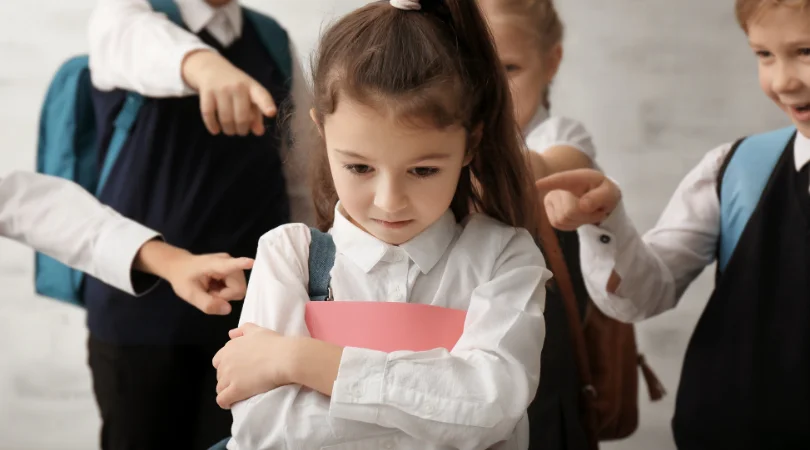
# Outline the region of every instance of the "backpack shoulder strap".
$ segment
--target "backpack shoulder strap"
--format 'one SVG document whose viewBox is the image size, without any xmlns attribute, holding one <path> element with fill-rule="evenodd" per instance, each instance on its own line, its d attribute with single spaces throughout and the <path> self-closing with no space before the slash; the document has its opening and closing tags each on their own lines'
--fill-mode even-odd
<svg viewBox="0 0 810 450">
<path fill-rule="evenodd" d="M 185 28 L 183 19 L 179 9 L 174 0 L 149 0 L 150 5 L 154 11 L 163 13 L 176 25 L 181 26 Z"/>
<path fill-rule="evenodd" d="M 120 153 L 128 138 L 132 127 L 144 102 L 143 96 L 135 92 L 129 92 L 120 111 L 115 120 L 113 134 L 104 159 L 95 192 L 96 196 L 100 195 Z M 163 13 L 176 25 L 185 27 L 179 8 L 173 0 L 149 0 L 150 5 L 154 11 Z"/>
<path fill-rule="evenodd" d="M 315 228 L 310 228 L 311 232 L 311 239 L 309 255 L 309 283 L 308 290 L 311 300 L 316 301 L 331 300 L 330 289 L 331 276 L 330 272 L 334 265 L 336 249 L 332 236 Z"/>
<path fill-rule="evenodd" d="M 748 137 L 741 141 L 729 155 L 719 180 L 720 220 L 720 233 L 718 253 L 718 269 L 721 273 L 728 263 L 736 247 L 737 243 L 758 203 L 770 179 L 777 162 L 795 134 L 796 130 L 793 126 Z"/>
<path fill-rule="evenodd" d="M 596 418 L 593 405 L 594 398 L 592 394 L 594 390 L 587 348 L 575 292 L 562 249 L 559 243 L 558 237 L 549 221 L 545 208 L 540 204 L 538 208 L 538 216 L 539 241 L 548 266 L 553 274 L 554 285 L 559 292 L 566 314 L 570 336 L 572 341 L 577 370 L 582 388 L 580 400 L 584 403 L 581 413 L 583 423 L 587 436 L 589 449 L 598 449 L 598 439 L 596 433 Z"/>
<path fill-rule="evenodd" d="M 288 35 L 285 29 L 276 21 L 270 17 L 247 7 L 243 7 L 244 14 L 254 27 L 262 42 L 265 48 L 273 59 L 287 82 L 288 87 L 291 86 L 292 78 L 292 56 L 290 50 L 290 44 Z"/>
</svg>

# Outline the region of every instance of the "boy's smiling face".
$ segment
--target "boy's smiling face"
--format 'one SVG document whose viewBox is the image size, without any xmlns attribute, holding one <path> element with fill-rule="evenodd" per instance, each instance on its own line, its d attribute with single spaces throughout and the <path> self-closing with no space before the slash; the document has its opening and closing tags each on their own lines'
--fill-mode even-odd
<svg viewBox="0 0 810 450">
<path fill-rule="evenodd" d="M 760 87 L 782 110 L 786 112 L 799 131 L 806 137 L 810 137 L 810 9 L 785 6 L 770 6 L 747 23 L 749 44 L 758 57 Z"/>
</svg>

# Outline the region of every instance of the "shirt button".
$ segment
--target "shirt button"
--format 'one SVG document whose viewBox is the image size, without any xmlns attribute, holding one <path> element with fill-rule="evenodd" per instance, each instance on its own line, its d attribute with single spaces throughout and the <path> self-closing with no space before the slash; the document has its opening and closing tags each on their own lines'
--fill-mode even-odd
<svg viewBox="0 0 810 450">
<path fill-rule="evenodd" d="M 385 442 L 384 440 L 383 447 L 386 449 L 393 449 L 394 447 L 394 443 L 390 440 L 386 440 Z"/>
<path fill-rule="evenodd" d="M 429 405 L 425 405 L 424 409 L 424 413 L 427 415 L 433 414 L 434 410 L 433 406 Z"/>
<path fill-rule="evenodd" d="M 611 242 L 611 237 L 605 234 L 602 234 L 599 238 L 600 242 L 604 244 L 607 244 Z"/>
</svg>

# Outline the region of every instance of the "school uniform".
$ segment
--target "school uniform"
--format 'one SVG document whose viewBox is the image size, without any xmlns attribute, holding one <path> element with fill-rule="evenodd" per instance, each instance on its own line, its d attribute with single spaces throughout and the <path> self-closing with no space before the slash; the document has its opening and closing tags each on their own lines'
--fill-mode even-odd
<svg viewBox="0 0 810 450">
<path fill-rule="evenodd" d="M 718 273 L 715 288 L 688 345 L 676 403 L 673 430 L 677 446 L 684 450 L 718 448 L 753 449 L 810 448 L 810 339 L 808 289 L 808 235 L 810 140 L 798 133 L 784 151 L 724 273 Z M 593 301 L 606 313 L 624 321 L 638 321 L 674 308 L 689 284 L 716 258 L 721 228 L 717 178 L 733 146 L 727 143 L 711 151 L 681 182 L 655 227 L 640 238 L 621 206 L 599 226 L 585 226 L 580 229 L 583 269 Z M 623 278 L 616 294 L 607 293 L 605 287 L 612 270 Z"/>
<path fill-rule="evenodd" d="M 331 232 L 337 250 L 330 283 L 335 300 L 409 302 L 467 310 L 464 332 L 451 353 L 443 349 L 420 352 L 387 352 L 345 347 L 331 398 L 297 385 L 284 386 L 233 405 L 233 436 L 228 449 L 322 448 L 347 449 L 415 448 L 424 449 L 527 449 L 526 409 L 537 388 L 544 335 L 543 307 L 546 281 L 550 276 L 541 253 L 527 231 L 509 227 L 478 213 L 459 225 L 450 211 L 419 235 L 399 246 L 387 245 L 349 222 L 337 207 Z M 299 223 L 273 230 L 262 238 L 240 323 L 252 322 L 287 335 L 309 335 L 303 317 L 309 297 L 307 291 L 310 230 Z"/>
<path fill-rule="evenodd" d="M 19 242 L 76 269 L 87 273 L 130 295 L 142 295 L 154 288 L 158 281 L 156 277 L 131 270 L 133 263 L 141 247 L 148 241 L 159 238 L 158 233 L 124 217 L 102 204 L 77 184 L 63 179 L 35 173 L 18 171 L 11 173 L 0 179 L 0 236 Z"/>
<path fill-rule="evenodd" d="M 530 448 L 550 450 L 560 449 L 571 450 L 588 450 L 587 434 L 580 419 L 580 384 L 574 348 L 570 338 L 569 322 L 562 297 L 557 292 L 549 292 L 544 315 L 546 319 L 546 346 L 542 354 L 541 376 L 537 394 L 528 411 L 530 426 Z M 540 106 L 528 125 L 524 128 L 524 138 L 528 149 L 541 154 L 554 146 L 567 146 L 575 148 L 590 158 L 595 166 L 596 149 L 591 136 L 581 122 L 565 117 L 551 117 L 547 109 Z M 583 280 L 579 259 L 579 245 L 576 233 L 556 231 L 560 246 L 563 252 L 580 310 L 584 314 L 588 296 Z"/>
<path fill-rule="evenodd" d="M 90 21 L 90 65 L 100 148 L 106 149 L 112 137 L 115 118 L 130 89 L 147 98 L 98 199 L 122 214 L 157 230 L 172 244 L 198 254 L 226 252 L 235 257 L 253 257 L 261 234 L 291 220 L 309 221 L 311 210 L 306 177 L 302 173 L 303 140 L 295 153 L 286 147 L 291 137 L 274 118 L 265 120 L 266 130 L 264 136 L 211 136 L 202 122 L 199 97 L 181 80 L 181 63 L 187 53 L 201 48 L 216 51 L 269 90 L 279 108 L 279 117 L 287 116 L 287 104 L 295 107 L 291 120 L 292 134 L 305 127 L 310 102 L 299 64 L 294 59 L 291 85 L 263 45 L 252 23 L 246 19 L 237 1 L 215 9 L 202 0 L 180 0 L 176 2 L 185 25 L 185 30 L 151 9 L 147 0 L 107 0 L 100 2 Z M 133 299 L 89 277 L 82 293 L 88 312 L 90 366 L 103 422 L 102 441 L 103 448 L 206 448 L 229 434 L 231 415 L 215 404 L 216 377 L 210 359 L 227 340 L 227 331 L 236 326 L 241 304 L 236 302 L 230 316 L 207 316 L 176 296 L 169 285 L 159 286 L 143 298 Z"/>
</svg>

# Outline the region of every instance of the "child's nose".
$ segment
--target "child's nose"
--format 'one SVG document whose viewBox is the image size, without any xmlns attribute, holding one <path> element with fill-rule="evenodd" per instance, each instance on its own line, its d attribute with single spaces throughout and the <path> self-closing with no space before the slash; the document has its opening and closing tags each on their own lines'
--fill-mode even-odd
<svg viewBox="0 0 810 450">
<path fill-rule="evenodd" d="M 384 179 L 378 186 L 375 195 L 375 206 L 384 212 L 392 214 L 403 210 L 407 205 L 407 196 L 404 189 L 399 184 L 396 180 L 388 179 Z"/>
</svg>

